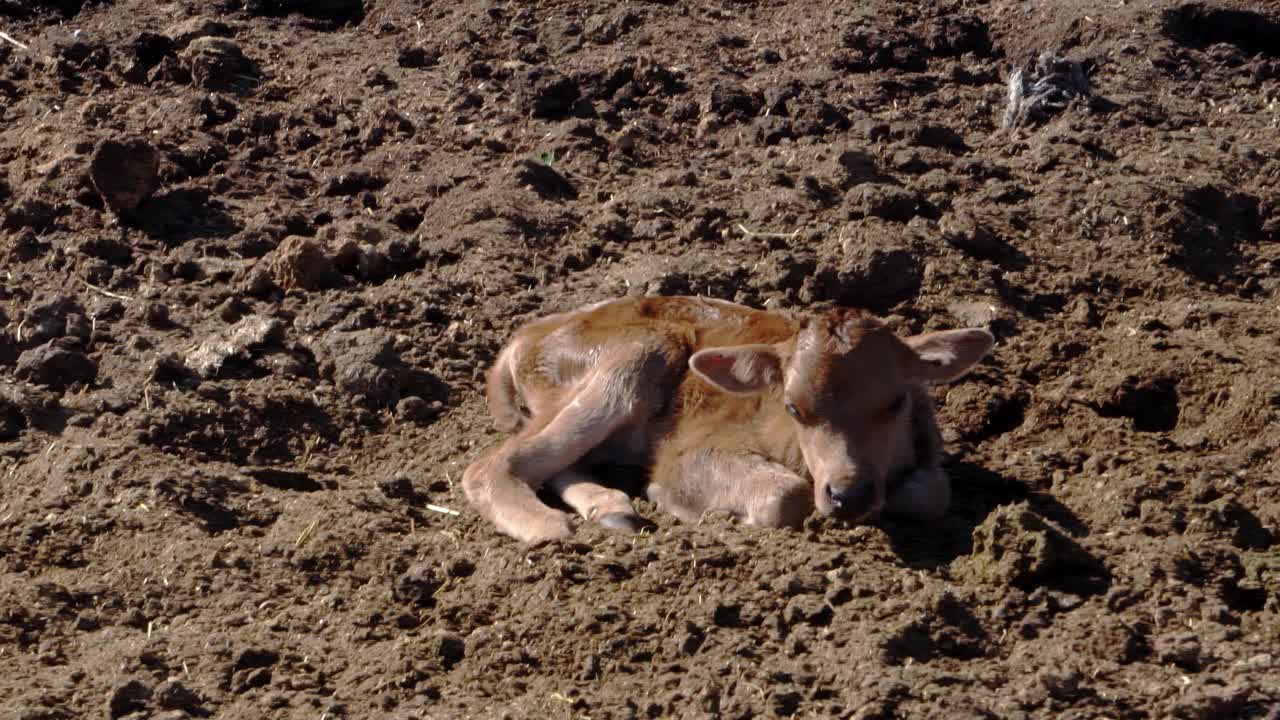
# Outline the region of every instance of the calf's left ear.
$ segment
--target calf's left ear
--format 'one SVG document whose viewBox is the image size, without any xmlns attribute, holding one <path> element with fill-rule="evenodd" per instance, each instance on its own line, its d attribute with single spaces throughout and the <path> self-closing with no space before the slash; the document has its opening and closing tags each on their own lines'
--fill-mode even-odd
<svg viewBox="0 0 1280 720">
<path fill-rule="evenodd" d="M 773 346 L 760 344 L 711 348 L 696 352 L 689 360 L 691 370 L 718 389 L 733 394 L 754 394 L 782 380 L 781 360 Z"/>
<path fill-rule="evenodd" d="M 944 383 L 953 381 L 963 376 L 985 357 L 994 345 L 994 338 L 990 332 L 982 329 L 963 329 L 935 332 L 904 338 L 904 342 L 914 351 L 915 359 L 908 373 L 920 380 L 932 383 Z"/>
</svg>

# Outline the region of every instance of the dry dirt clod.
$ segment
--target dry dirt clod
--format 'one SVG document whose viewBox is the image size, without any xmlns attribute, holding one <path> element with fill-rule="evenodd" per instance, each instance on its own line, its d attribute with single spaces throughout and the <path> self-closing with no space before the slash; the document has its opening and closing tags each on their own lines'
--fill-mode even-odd
<svg viewBox="0 0 1280 720">
<path fill-rule="evenodd" d="M 156 704 L 162 709 L 192 711 L 197 710 L 201 703 L 200 697 L 181 682 L 174 680 L 169 680 L 160 684 L 154 689 L 153 698 Z"/>
<path fill-rule="evenodd" d="M 173 42 L 175 48 L 179 50 L 185 49 L 195 40 L 205 37 L 219 37 L 228 38 L 233 34 L 231 28 L 224 23 L 207 18 L 197 17 L 191 17 L 168 28 L 165 33 Z"/>
<path fill-rule="evenodd" d="M 20 380 L 26 380 L 58 390 L 63 389 L 76 383 L 93 383 L 98 371 L 97 363 L 82 352 L 62 346 L 56 340 L 24 352 L 18 358 L 15 374 Z"/>
<path fill-rule="evenodd" d="M 316 290 L 333 284 L 338 277 L 332 261 L 319 243 L 312 239 L 293 236 L 285 238 L 276 249 L 264 258 L 265 265 L 276 285 L 284 289 Z"/>
<path fill-rule="evenodd" d="M 208 90 L 231 90 L 243 88 L 256 82 L 258 68 L 244 53 L 239 44 L 227 38 L 208 36 L 202 36 L 191 41 L 183 55 L 193 81 L 198 87 Z"/>
<path fill-rule="evenodd" d="M 152 697 L 152 688 L 138 680 L 127 680 L 114 687 L 108 702 L 108 716 L 113 719 L 122 717 L 144 709 L 147 702 Z"/>
<path fill-rule="evenodd" d="M 413 566 L 396 579 L 393 586 L 393 597 L 400 602 L 420 606 L 425 606 L 433 602 L 434 594 L 445 583 L 436 567 L 430 564 L 422 563 Z"/>
<path fill-rule="evenodd" d="M 252 348 L 272 340 L 278 340 L 285 326 L 278 320 L 256 315 L 244 317 L 230 329 L 207 338 L 185 355 L 185 362 L 188 367 L 202 377 L 207 378 L 214 377 L 228 358 L 243 355 Z"/>
<path fill-rule="evenodd" d="M 1062 530 L 1034 512 L 1025 502 L 998 508 L 973 532 L 973 552 L 952 562 L 952 571 L 955 578 L 972 583 L 992 583 L 1013 586 L 1028 590 L 1047 583 L 1078 580 L 1101 571 L 1096 561 Z"/>
<path fill-rule="evenodd" d="M 131 213 L 160 187 L 160 152 L 144 139 L 126 140 L 104 140 L 96 149 L 91 160 L 89 170 L 92 183 L 106 205 L 118 215 Z"/>
</svg>

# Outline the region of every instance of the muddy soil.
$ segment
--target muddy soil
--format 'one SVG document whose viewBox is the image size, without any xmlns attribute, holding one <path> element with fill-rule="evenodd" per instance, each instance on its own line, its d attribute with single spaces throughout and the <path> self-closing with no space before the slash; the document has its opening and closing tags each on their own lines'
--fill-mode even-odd
<svg viewBox="0 0 1280 720">
<path fill-rule="evenodd" d="M 1280 368 L 1280 11 L 1273 2 L 729 1 L 657 2 L 0 0 L 0 185 L 0 707 L 9 718 L 631 718 L 635 717 L 1276 718 L 1280 701 Z M 637 502 L 657 529 L 634 537 L 581 526 L 572 540 L 530 549 L 498 535 L 469 509 L 458 485 L 461 468 L 497 438 L 482 403 L 482 373 L 513 328 L 526 317 L 625 294 L 697 294 L 789 308 L 823 300 L 875 309 L 904 333 L 985 324 L 999 337 L 994 355 L 965 381 L 936 391 L 958 497 L 943 523 L 853 528 L 814 519 L 801 531 L 759 531 L 720 517 L 682 525 Z M 1010 73 L 1021 68 L 1028 98 L 1048 86 L 1054 95 L 1004 128 Z"/>
</svg>

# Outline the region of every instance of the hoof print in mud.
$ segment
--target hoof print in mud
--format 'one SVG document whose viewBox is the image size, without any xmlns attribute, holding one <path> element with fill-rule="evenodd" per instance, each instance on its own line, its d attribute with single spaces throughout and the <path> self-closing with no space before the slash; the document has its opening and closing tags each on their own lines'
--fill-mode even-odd
<svg viewBox="0 0 1280 720">
<path fill-rule="evenodd" d="M 522 107 L 535 118 L 559 118 L 568 115 L 580 96 L 581 91 L 577 81 L 550 67 L 534 67 L 517 75 L 514 82 Z"/>
<path fill-rule="evenodd" d="M 549 164 L 532 160 L 522 160 L 516 164 L 514 172 L 514 180 L 517 186 L 527 188 L 531 190 L 544 200 L 575 199 L 578 195 L 577 191 L 572 182 L 563 174 Z"/>
</svg>

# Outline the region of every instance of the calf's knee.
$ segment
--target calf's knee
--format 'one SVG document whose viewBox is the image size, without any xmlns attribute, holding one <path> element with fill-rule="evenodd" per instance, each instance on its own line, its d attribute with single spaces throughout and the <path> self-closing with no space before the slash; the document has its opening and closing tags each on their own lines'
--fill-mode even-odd
<svg viewBox="0 0 1280 720">
<path fill-rule="evenodd" d="M 952 494 L 950 478 L 942 468 L 935 466 L 915 469 L 895 488 L 891 491 L 885 510 L 887 516 L 916 520 L 937 520 L 943 517 L 949 509 Z"/>
</svg>

